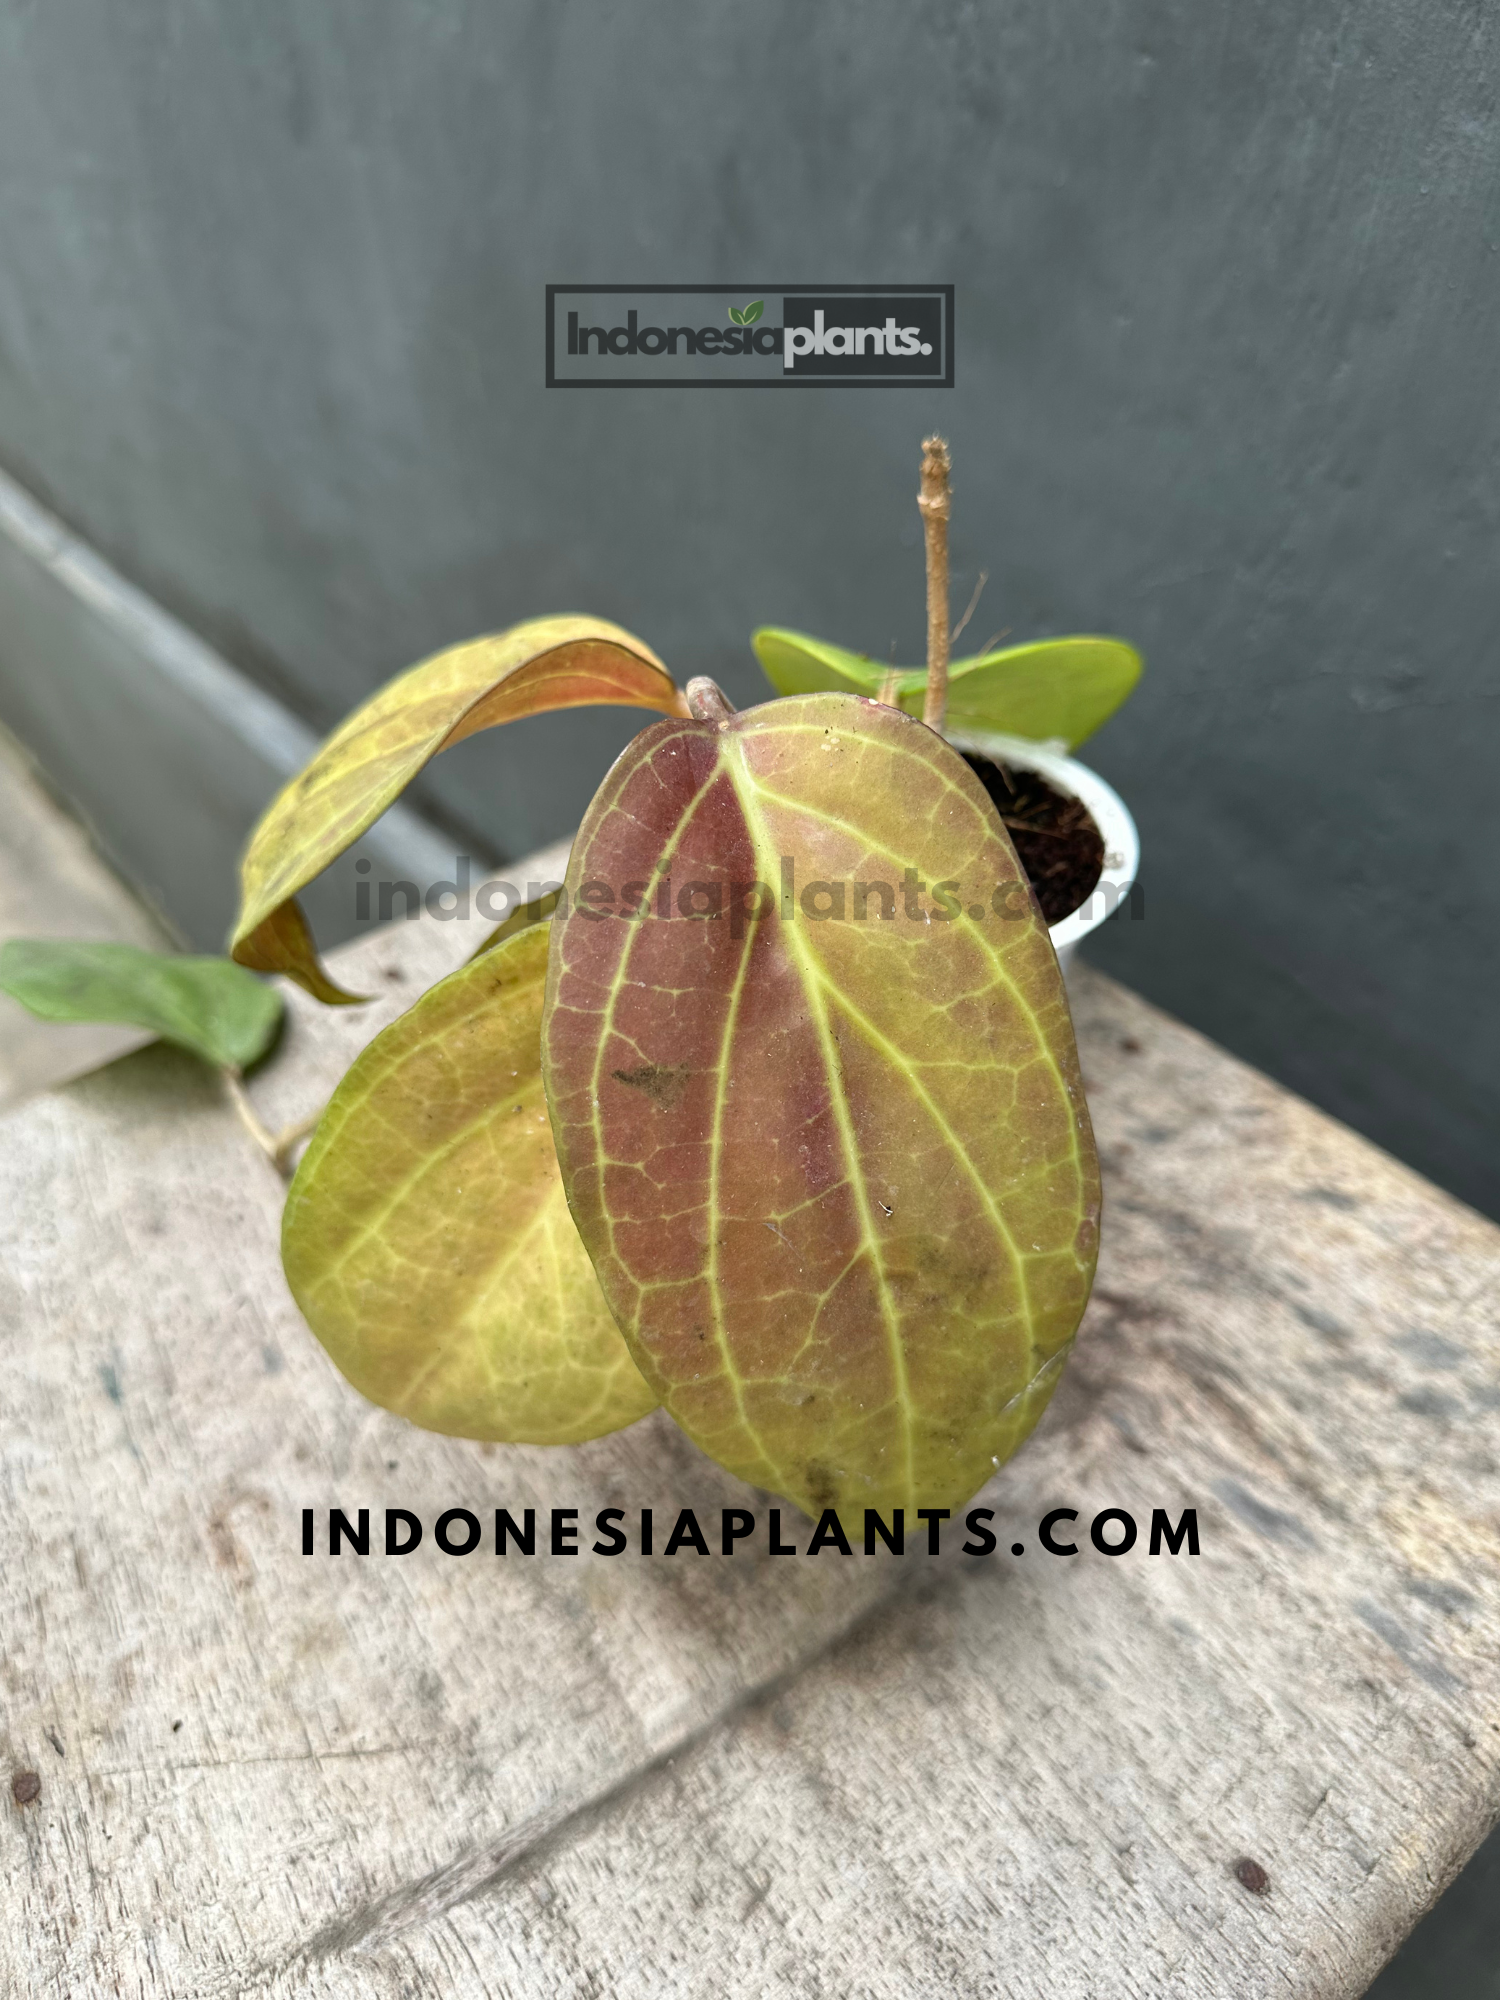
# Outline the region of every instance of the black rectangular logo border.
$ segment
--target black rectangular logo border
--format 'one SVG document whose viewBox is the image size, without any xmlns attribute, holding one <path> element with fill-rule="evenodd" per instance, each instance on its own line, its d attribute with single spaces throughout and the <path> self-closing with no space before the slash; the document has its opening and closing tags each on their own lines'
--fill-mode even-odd
<svg viewBox="0 0 1500 2000">
<path fill-rule="evenodd" d="M 697 286 L 657 284 L 546 285 L 546 388 L 674 388 L 723 390 L 744 389 L 800 389 L 883 388 L 928 389 L 953 388 L 956 356 L 955 291 L 954 284 L 827 284 L 730 286 L 726 281 Z M 650 381 L 627 377 L 557 378 L 554 368 L 555 340 L 555 300 L 560 294 L 633 295 L 731 292 L 743 294 L 900 295 L 942 296 L 944 300 L 948 366 L 942 379 L 879 380 L 819 377 L 783 380 L 755 379 L 714 381 L 697 378 L 660 378 Z"/>
</svg>

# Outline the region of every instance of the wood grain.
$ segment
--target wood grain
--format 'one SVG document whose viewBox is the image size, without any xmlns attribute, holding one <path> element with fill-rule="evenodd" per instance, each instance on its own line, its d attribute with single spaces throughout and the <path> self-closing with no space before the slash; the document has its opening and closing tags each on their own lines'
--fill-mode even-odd
<svg viewBox="0 0 1500 2000">
<path fill-rule="evenodd" d="M 15 1113 L 0 1128 L 2 1749 L 0 1991 L 78 1996 L 632 1996 L 693 1995 L 1318 1996 L 1356 1995 L 1500 1814 L 1500 1232 L 1180 1026 L 1085 971 L 1074 999 L 1107 1180 L 1102 1276 L 1075 1362 L 1036 1438 L 990 1486 L 999 1554 L 887 1557 L 444 1557 L 430 1541 L 443 1507 L 547 1506 L 764 1507 L 658 1417 L 576 1450 L 478 1447 L 423 1434 L 359 1401 L 297 1320 L 275 1261 L 281 1187 L 189 1059 L 155 1048 Z M 396 926 L 339 957 L 342 972 L 392 996 L 364 1014 L 322 1014 L 296 996 L 290 1042 L 255 1094 L 273 1124 L 309 1109 L 364 1038 L 471 945 L 461 925 Z M 1202 1556 L 1047 1557 L 1035 1523 L 1051 1507 L 1199 1510 Z M 423 1547 L 406 1558 L 300 1555 L 301 1508 L 408 1506 L 429 1524 Z M 18 1804 L 8 1775 L 32 1769 L 41 1794 Z"/>
</svg>

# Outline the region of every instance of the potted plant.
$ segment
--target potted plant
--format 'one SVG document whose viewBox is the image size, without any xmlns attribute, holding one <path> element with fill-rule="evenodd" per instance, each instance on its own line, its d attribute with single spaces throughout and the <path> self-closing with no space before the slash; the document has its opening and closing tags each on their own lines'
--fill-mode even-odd
<svg viewBox="0 0 1500 2000">
<path fill-rule="evenodd" d="M 435 753 L 477 730 L 546 709 L 609 701 L 660 710 L 606 775 L 574 843 L 564 891 L 513 913 L 471 958 L 368 1044 L 324 1108 L 287 1196 L 282 1255 L 293 1297 L 339 1367 L 370 1398 L 428 1428 L 479 1438 L 566 1444 L 621 1428 L 659 1403 L 720 1464 L 817 1512 L 961 1505 L 1025 1439 L 1055 1386 L 1089 1294 L 1099 1232 L 1098 1170 L 1057 953 L 1011 834 L 1068 841 L 1094 803 L 1068 758 L 1028 740 L 1039 719 L 1069 744 L 1127 694 L 1140 664 L 1120 642 L 1076 639 L 948 664 L 946 446 L 927 441 L 920 494 L 928 548 L 929 661 L 918 677 L 792 635 L 763 630 L 755 640 L 779 697 L 738 715 L 711 681 L 676 682 L 647 646 L 604 620 L 549 618 L 451 649 L 401 675 L 352 715 L 265 813 L 246 850 L 231 967 L 213 960 L 214 1006 L 184 1005 L 193 962 L 169 961 L 167 1032 L 222 1064 L 252 1131 L 258 1124 L 240 1079 L 265 1033 L 222 1033 L 224 1007 L 252 1011 L 253 972 L 285 974 L 326 1004 L 358 1004 L 320 965 L 296 892 L 363 832 Z M 43 1011 L 102 1005 L 33 946 L 0 964 L 0 983 Z M 1092 829 L 1118 879 L 1134 869 L 1127 817 Z M 301 1135 L 256 1133 L 284 1161 Z"/>
</svg>

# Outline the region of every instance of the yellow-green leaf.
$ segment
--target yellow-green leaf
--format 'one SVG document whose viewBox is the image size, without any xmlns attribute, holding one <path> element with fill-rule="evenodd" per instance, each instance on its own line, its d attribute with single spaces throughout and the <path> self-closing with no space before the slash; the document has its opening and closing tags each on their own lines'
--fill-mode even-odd
<svg viewBox="0 0 1500 2000">
<path fill-rule="evenodd" d="M 956 730 L 998 731 L 1037 741 L 1060 739 L 1071 750 L 1089 737 L 1123 704 L 1141 677 L 1141 656 L 1125 642 L 1107 637 L 1077 636 L 1038 642 L 960 661 L 951 669 L 947 707 L 947 724 Z M 900 690 L 901 707 L 920 715 L 926 677 L 923 671 Z"/>
<path fill-rule="evenodd" d="M 275 989 L 223 957 L 159 954 L 125 943 L 17 939 L 0 947 L 0 988 L 41 1018 L 59 1022 L 115 1022 L 142 1028 L 217 1065 L 243 1070 L 264 1054 L 280 1024 L 284 1001 Z"/>
<path fill-rule="evenodd" d="M 992 803 L 965 761 L 933 732 L 889 706 L 832 693 L 765 703 L 724 722 L 661 722 L 634 738 L 600 790 L 575 840 L 567 876 L 568 916 L 553 919 L 543 1070 L 571 1210 L 634 1357 L 671 1415 L 705 1451 L 743 1479 L 787 1494 L 808 1510 L 961 1505 L 1030 1432 L 1054 1387 L 1089 1294 L 1097 1243 L 1100 1182 L 1064 986 L 1042 918 Z"/>
<path fill-rule="evenodd" d="M 655 1405 L 614 1324 L 564 1201 L 539 1074 L 540 1024 L 548 939 L 544 925 L 528 927 L 443 980 L 368 1046 L 337 1088 L 291 1185 L 281 1246 L 289 1286 L 308 1323 L 341 1371 L 362 1394 L 424 1428 L 456 1436 L 544 1444 L 573 1443 L 619 1429 Z"/>
<path fill-rule="evenodd" d="M 287 975 L 325 1002 L 347 1004 L 358 999 L 337 986 L 320 965 L 294 896 L 366 830 L 437 753 L 478 731 L 533 714 L 589 704 L 622 705 L 685 715 L 685 704 L 668 671 L 648 647 L 618 626 L 595 618 L 564 616 L 533 621 L 447 649 L 399 675 L 344 721 L 308 765 L 273 801 L 252 834 L 241 864 L 241 905 L 231 941 L 231 955 L 242 965 Z"/>
<path fill-rule="evenodd" d="M 761 628 L 752 635 L 752 645 L 766 674 L 778 694 L 785 695 L 825 691 L 858 693 L 873 697 L 878 691 L 889 669 L 870 658 L 801 633 L 773 628 Z"/>
<path fill-rule="evenodd" d="M 551 890 L 516 907 L 475 949 L 470 957 L 477 958 L 499 946 L 520 931 L 545 920 L 553 914 L 560 900 L 560 890 Z"/>
<path fill-rule="evenodd" d="M 957 660 L 950 665 L 947 722 L 955 730 L 997 731 L 1037 741 L 1060 740 L 1072 750 L 1100 727 L 1128 697 L 1139 679 L 1143 662 L 1135 649 L 1119 639 L 1083 635 L 1036 642 Z M 753 635 L 752 644 L 770 681 L 781 695 L 826 690 L 876 695 L 889 669 L 880 663 L 800 633 L 764 627 Z M 925 669 L 898 669 L 897 702 L 907 713 L 921 714 L 926 680 Z"/>
</svg>

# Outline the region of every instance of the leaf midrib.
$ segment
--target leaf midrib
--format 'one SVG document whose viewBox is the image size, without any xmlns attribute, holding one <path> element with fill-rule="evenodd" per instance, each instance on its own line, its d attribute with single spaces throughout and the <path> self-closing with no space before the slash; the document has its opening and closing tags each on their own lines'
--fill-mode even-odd
<svg viewBox="0 0 1500 2000">
<path fill-rule="evenodd" d="M 972 937 L 1028 1022 L 1035 1043 L 1056 1078 L 1065 1109 L 1070 1138 L 1069 1157 L 1081 1180 L 1085 1178 L 1080 1153 L 1077 1121 L 1072 1112 L 1067 1086 L 1036 1016 L 1035 1010 L 1011 977 L 1002 956 L 977 926 L 970 926 Z M 913 860 L 835 814 L 786 798 L 754 777 L 747 778 L 757 790 L 789 812 L 811 817 L 862 842 L 871 851 L 885 853 L 892 862 L 899 862 L 903 869 L 915 865 Z M 935 775 L 973 812 L 974 803 L 939 772 Z M 924 759 L 912 758 L 929 772 L 933 767 Z M 816 733 L 804 725 L 796 725 L 806 733 Z M 897 750 L 897 754 L 910 756 L 909 752 Z"/>
<path fill-rule="evenodd" d="M 912 1400 L 899 1317 L 891 1292 L 865 1184 L 865 1175 L 850 1117 L 818 980 L 809 977 L 805 947 L 794 924 L 780 924 L 778 933 L 788 940 L 787 956 L 801 980 L 817 1030 L 829 1099 L 844 1156 L 845 1176 L 855 1202 L 863 1238 L 875 1274 L 898 1404 L 901 1414 L 906 1489 L 916 1492 Z M 735 740 L 736 757 L 725 756 L 720 736 L 721 758 L 741 809 L 760 872 L 770 848 L 762 815 L 750 796 L 758 788 L 744 765 L 742 740 Z"/>
</svg>

